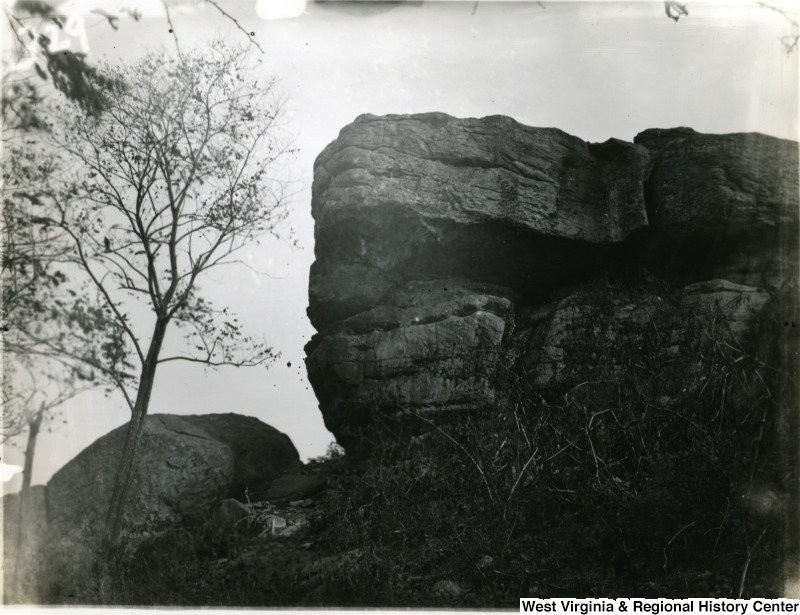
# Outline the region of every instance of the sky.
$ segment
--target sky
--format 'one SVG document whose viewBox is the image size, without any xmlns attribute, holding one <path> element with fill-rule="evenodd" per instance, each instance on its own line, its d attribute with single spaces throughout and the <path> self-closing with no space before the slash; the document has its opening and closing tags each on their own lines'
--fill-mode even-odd
<svg viewBox="0 0 800 615">
<path fill-rule="evenodd" d="M 271 367 L 208 370 L 196 364 L 164 364 L 157 375 L 150 411 L 181 414 L 234 412 L 255 416 L 288 434 L 304 459 L 324 454 L 333 437 L 325 428 L 303 364 L 303 346 L 315 332 L 306 318 L 309 268 L 313 260 L 313 221 L 309 210 L 314 158 L 358 115 L 439 111 L 462 117 L 504 114 L 530 126 L 556 127 L 593 142 L 614 137 L 629 140 L 645 128 L 683 126 L 714 133 L 755 131 L 790 139 L 798 139 L 798 53 L 785 54 L 780 37 L 793 34 L 786 18 L 749 0 L 726 3 L 688 2 L 689 14 L 676 23 L 666 17 L 662 1 L 630 2 L 418 2 L 403 4 L 307 3 L 302 0 L 222 0 L 222 5 L 263 48 L 263 79 L 277 76 L 285 102 L 285 125 L 299 151 L 286 171 L 292 192 L 290 220 L 299 244 L 269 240 L 245 250 L 244 257 L 260 275 L 245 267 L 212 273 L 199 285 L 207 297 L 237 313 L 246 330 L 264 338 L 283 354 Z M 93 1 L 67 1 L 62 9 L 80 16 L 87 38 L 74 37 L 70 44 L 86 44 L 89 61 L 130 62 L 147 53 L 174 53 L 174 43 L 159 0 Z M 34 484 L 46 482 L 58 468 L 100 436 L 128 421 L 129 412 L 120 399 L 87 392 L 66 404 L 52 432 L 40 435 L 33 475 Z M 183 49 L 208 46 L 216 37 L 247 44 L 248 36 L 209 5 L 193 0 L 189 3 L 170 2 L 173 25 Z M 138 22 L 123 15 L 114 31 L 103 16 L 89 12 L 99 6 L 109 13 L 122 6 L 140 8 L 144 16 Z M 21 465 L 21 450 L 5 446 L 3 462 Z M 19 490 L 19 476 L 4 485 L 6 492 Z M 773 5 L 787 7 L 792 3 L 776 1 Z"/>
</svg>

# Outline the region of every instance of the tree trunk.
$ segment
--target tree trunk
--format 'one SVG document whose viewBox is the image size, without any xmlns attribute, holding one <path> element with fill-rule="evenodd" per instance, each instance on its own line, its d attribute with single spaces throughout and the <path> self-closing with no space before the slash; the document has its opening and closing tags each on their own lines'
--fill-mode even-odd
<svg viewBox="0 0 800 615">
<path fill-rule="evenodd" d="M 106 518 L 104 543 L 106 548 L 113 546 L 119 535 L 127 498 L 135 465 L 136 454 L 149 404 L 154 383 L 158 360 L 169 320 L 159 318 L 156 323 L 148 351 L 142 366 L 138 390 L 127 432 L 126 439 L 116 476 L 108 512 Z"/>
<path fill-rule="evenodd" d="M 28 422 L 28 435 L 26 447 L 24 455 L 24 463 L 22 473 L 22 479 L 21 494 L 26 495 L 30 488 L 32 475 L 32 469 L 37 439 L 43 418 L 44 410 L 43 405 Z"/>
<path fill-rule="evenodd" d="M 28 421 L 28 434 L 23 464 L 21 489 L 19 494 L 18 515 L 16 526 L 15 547 L 16 558 L 12 575 L 10 593 L 13 600 L 24 600 L 22 584 L 23 575 L 30 571 L 19 569 L 29 563 L 25 550 L 26 544 L 28 511 L 30 504 L 30 490 L 32 475 L 32 469 L 37 439 L 43 418 L 45 409 L 43 403 L 40 408 Z"/>
</svg>

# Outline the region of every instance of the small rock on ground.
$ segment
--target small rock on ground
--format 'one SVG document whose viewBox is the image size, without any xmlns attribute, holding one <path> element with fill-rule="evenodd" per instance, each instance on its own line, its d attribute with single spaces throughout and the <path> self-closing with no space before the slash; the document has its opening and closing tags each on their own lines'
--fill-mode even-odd
<svg viewBox="0 0 800 615">
<path fill-rule="evenodd" d="M 455 582 L 450 580 L 442 580 L 433 585 L 433 592 L 438 595 L 444 597 L 459 597 L 465 593 L 462 587 Z"/>
</svg>

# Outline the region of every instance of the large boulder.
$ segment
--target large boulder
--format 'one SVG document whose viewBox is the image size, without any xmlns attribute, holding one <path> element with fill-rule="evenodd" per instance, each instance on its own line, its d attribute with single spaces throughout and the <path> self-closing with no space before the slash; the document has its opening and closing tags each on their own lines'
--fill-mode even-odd
<svg viewBox="0 0 800 615">
<path fill-rule="evenodd" d="M 226 495 L 234 475 L 234 457 L 231 448 L 180 417 L 172 415 L 151 415 L 145 420 L 130 489 L 124 511 L 120 543 L 125 552 L 133 552 L 142 538 L 175 522 L 185 514 L 200 514 L 210 509 Z M 94 577 L 93 572 L 124 443 L 127 427 L 123 426 L 100 438 L 53 475 L 47 486 L 48 528 L 42 553 L 44 560 L 41 572 L 41 587 L 44 597 L 68 595 L 72 584 L 81 585 Z"/>
<path fill-rule="evenodd" d="M 798 144 L 758 134 L 704 135 L 689 129 L 647 130 L 628 143 L 614 139 L 594 145 L 555 129 L 526 127 L 504 116 L 460 120 L 437 112 L 417 115 L 359 116 L 316 160 L 311 207 L 315 222 L 315 260 L 310 273 L 308 315 L 318 332 L 306 347 L 308 372 L 327 426 L 350 452 L 365 438 L 370 426 L 413 414 L 432 421 L 495 405 L 506 385 L 500 372 L 523 373 L 533 387 L 556 388 L 587 379 L 595 363 L 656 327 L 657 332 L 686 313 L 699 328 L 723 325 L 743 344 L 770 298 L 796 296 L 798 216 Z M 586 292 L 602 278 L 635 287 L 635 292 Z M 680 339 L 664 339 L 660 352 L 682 352 Z"/>
<path fill-rule="evenodd" d="M 146 417 L 138 450 L 128 499 L 126 503 L 122 526 L 128 530 L 173 520 L 180 515 L 203 512 L 226 495 L 234 476 L 234 455 L 230 447 L 178 415 L 155 415 Z M 122 426 L 100 438 L 55 473 L 47 485 L 48 515 L 50 528 L 62 534 L 95 534 L 102 526 L 110 501 L 117 469 L 119 465 L 128 427 Z"/>
<path fill-rule="evenodd" d="M 288 437 L 255 418 L 232 414 L 187 416 L 155 414 L 145 418 L 129 492 L 123 515 L 120 546 L 131 554 L 142 540 L 154 532 L 161 531 L 188 515 L 207 514 L 228 497 L 243 497 L 245 488 L 265 492 L 277 477 L 300 466 L 299 456 Z M 70 584 L 85 582 L 92 574 L 128 426 L 122 426 L 101 437 L 55 473 L 41 493 L 36 527 L 25 524 L 26 543 L 37 553 L 38 561 L 25 566 L 38 573 L 31 576 L 38 581 L 24 596 L 39 592 L 38 598 L 68 595 Z M 4 532 L 10 534 L 18 505 L 14 499 L 4 499 Z"/>
</svg>

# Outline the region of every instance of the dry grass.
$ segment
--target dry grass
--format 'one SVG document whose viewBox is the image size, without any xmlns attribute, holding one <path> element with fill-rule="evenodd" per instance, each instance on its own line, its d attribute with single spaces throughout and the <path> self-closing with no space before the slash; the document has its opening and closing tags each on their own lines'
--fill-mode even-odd
<svg viewBox="0 0 800 615">
<path fill-rule="evenodd" d="M 367 459 L 353 460 L 339 456 L 317 463 L 329 476 L 330 489 L 315 501 L 309 533 L 280 543 L 259 544 L 256 529 L 223 532 L 208 523 L 192 522 L 147 546 L 132 563 L 116 567 L 101 590 L 78 599 L 109 604 L 143 604 L 515 607 L 520 596 L 775 596 L 781 593 L 782 515 L 753 503 L 771 501 L 764 493 L 781 491 L 780 401 L 794 384 L 764 343 L 776 323 L 767 315 L 753 340 L 736 340 L 718 312 L 700 316 L 661 302 L 664 315 L 657 326 L 618 331 L 612 348 L 602 329 L 565 350 L 569 362 L 588 364 L 593 353 L 603 353 L 605 361 L 595 361 L 583 379 L 546 392 L 533 387 L 523 369 L 513 368 L 500 375 L 506 397 L 494 407 L 451 424 L 433 425 L 421 420 L 422 435 L 387 443 Z M 654 291 L 612 289 L 636 305 L 649 301 Z M 677 333 L 682 341 L 681 352 L 665 354 L 664 340 Z M 607 284 L 589 292 L 609 293 Z"/>
</svg>

